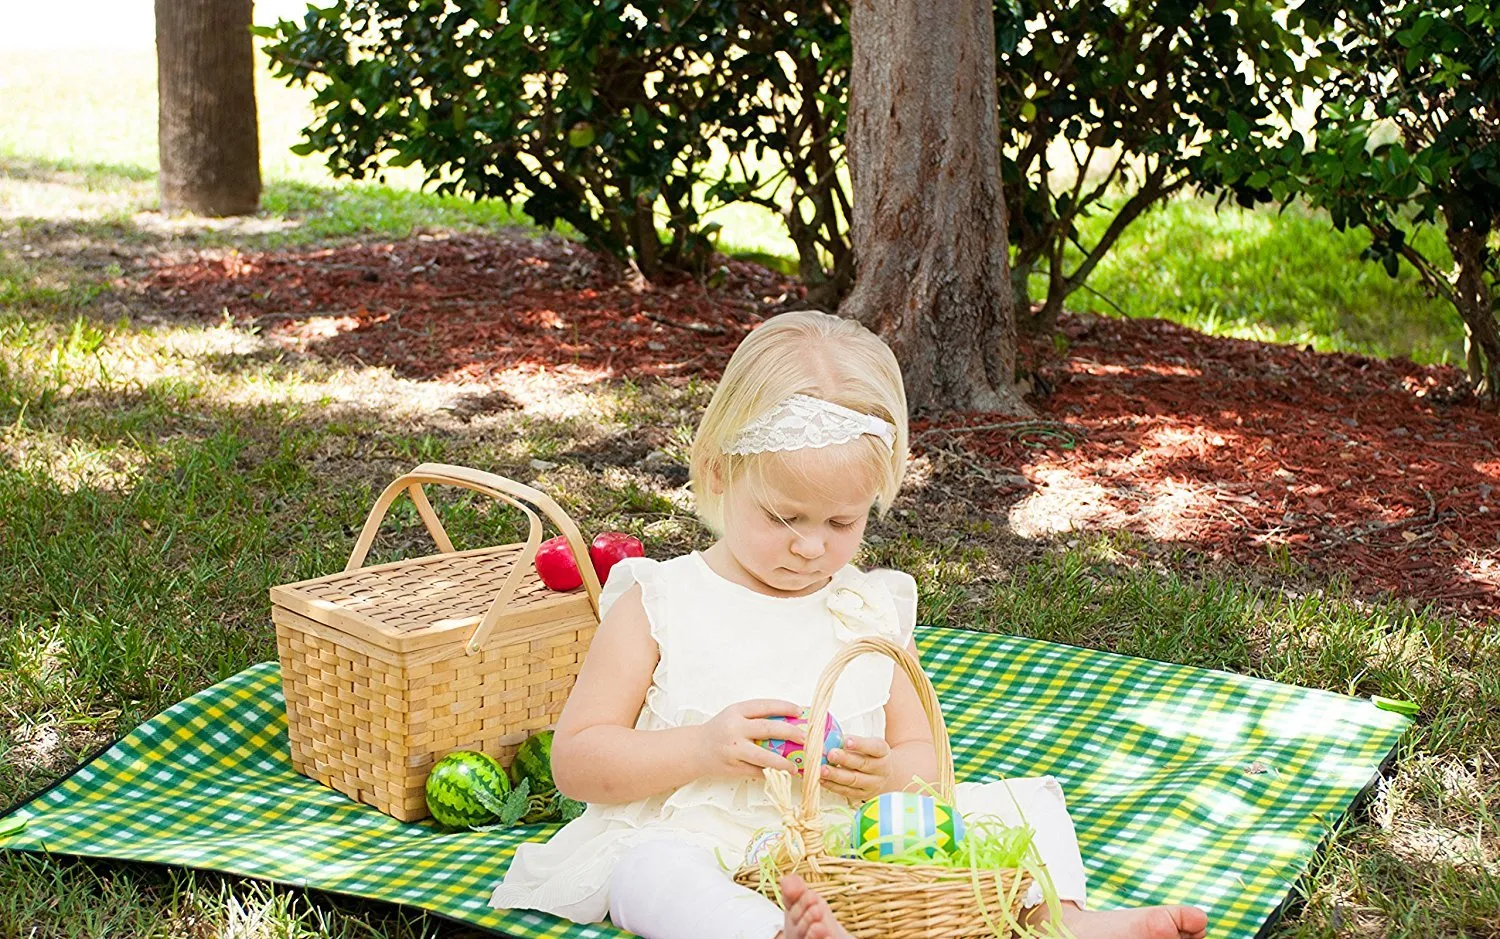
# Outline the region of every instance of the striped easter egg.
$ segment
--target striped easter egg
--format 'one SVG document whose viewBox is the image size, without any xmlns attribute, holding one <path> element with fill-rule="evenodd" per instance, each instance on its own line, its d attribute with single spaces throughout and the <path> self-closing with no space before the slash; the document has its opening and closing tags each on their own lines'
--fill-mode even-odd
<svg viewBox="0 0 1500 939">
<path fill-rule="evenodd" d="M 863 804 L 856 815 L 853 828 L 853 848 L 856 854 L 869 860 L 879 860 L 902 854 L 920 846 L 928 857 L 934 857 L 938 847 L 950 852 L 960 843 L 964 835 L 963 820 L 951 806 L 928 795 L 904 792 L 892 792 L 883 794 Z"/>
</svg>

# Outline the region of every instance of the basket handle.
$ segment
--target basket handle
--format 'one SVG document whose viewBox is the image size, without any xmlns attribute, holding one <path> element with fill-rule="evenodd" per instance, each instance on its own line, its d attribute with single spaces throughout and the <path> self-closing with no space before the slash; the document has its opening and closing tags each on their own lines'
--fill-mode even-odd
<svg viewBox="0 0 1500 939">
<path fill-rule="evenodd" d="M 821 775 L 826 719 L 837 679 L 848 664 L 863 654 L 878 653 L 889 657 L 910 679 L 917 692 L 932 732 L 938 760 L 938 794 L 951 805 L 955 804 L 955 782 L 950 740 L 933 685 L 918 662 L 906 649 L 883 637 L 864 637 L 844 646 L 828 664 L 819 679 L 809 717 L 809 728 L 805 746 L 807 773 L 804 777 L 803 797 L 800 812 L 800 822 L 804 828 L 821 832 L 820 796 L 822 787 Z"/>
<path fill-rule="evenodd" d="M 466 646 L 469 655 L 476 653 L 493 630 L 520 584 L 520 577 L 526 566 L 532 564 L 541 539 L 541 522 L 530 506 L 538 507 L 566 538 L 580 573 L 592 608 L 598 615 L 600 586 L 580 531 L 567 514 L 547 495 L 531 487 L 492 473 L 449 464 L 424 463 L 390 483 L 375 502 L 353 549 L 344 571 L 357 570 L 364 562 L 385 514 L 403 491 L 409 492 L 424 524 L 442 553 L 453 553 L 455 549 L 422 490 L 424 484 L 452 485 L 478 492 L 517 507 L 528 517 L 529 529 L 527 541 L 496 597 L 475 629 Z"/>
</svg>

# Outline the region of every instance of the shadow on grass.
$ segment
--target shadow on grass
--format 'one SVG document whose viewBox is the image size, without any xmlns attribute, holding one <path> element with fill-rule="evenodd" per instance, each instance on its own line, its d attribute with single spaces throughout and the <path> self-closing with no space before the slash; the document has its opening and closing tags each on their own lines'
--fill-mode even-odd
<svg viewBox="0 0 1500 939">
<path fill-rule="evenodd" d="M 53 240 L 64 237 L 110 239 L 141 246 L 166 241 L 180 247 L 235 247 L 251 250 L 301 246 L 336 239 L 372 237 L 407 238 L 426 231 L 468 231 L 537 230 L 528 217 L 509 203 L 495 200 L 472 201 L 464 198 L 361 182 L 348 182 L 322 185 L 290 180 L 268 180 L 263 188 L 260 211 L 250 216 L 225 218 L 160 215 L 154 189 L 139 185 L 155 181 L 157 173 L 142 167 L 0 155 L 0 177 L 12 184 L 134 191 L 137 197 L 107 213 L 118 217 L 97 221 L 37 216 L 13 219 L 29 239 Z"/>
<path fill-rule="evenodd" d="M 123 186 L 130 183 L 154 181 L 158 174 L 153 170 L 135 165 L 49 159 L 0 153 L 0 178 L 20 181 L 74 186 L 84 183 L 92 186 L 103 185 Z"/>
</svg>

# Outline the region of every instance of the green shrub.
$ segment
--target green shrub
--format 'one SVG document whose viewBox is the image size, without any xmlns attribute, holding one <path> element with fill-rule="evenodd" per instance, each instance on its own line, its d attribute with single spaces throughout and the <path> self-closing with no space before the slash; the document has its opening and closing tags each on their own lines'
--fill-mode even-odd
<svg viewBox="0 0 1500 939">
<path fill-rule="evenodd" d="M 1220 172 L 1242 201 L 1303 200 L 1328 211 L 1337 229 L 1364 229 L 1371 238 L 1364 257 L 1381 262 L 1393 278 L 1405 260 L 1433 294 L 1450 302 L 1466 324 L 1470 381 L 1491 407 L 1500 406 L 1500 323 L 1495 314 L 1500 291 L 1500 255 L 1494 238 L 1500 231 L 1500 64 L 1500 7 L 1471 0 L 1409 0 L 1342 2 L 1313 1 L 1300 6 L 1295 16 L 1330 66 L 1318 84 L 1319 101 L 1309 139 L 1291 131 L 1253 151 L 1219 156 Z M 1442 231 L 1448 251 L 1432 250 L 1433 239 L 1420 237 L 1428 227 Z"/>
<path fill-rule="evenodd" d="M 714 226 L 701 224 L 707 199 L 776 197 L 780 185 L 812 186 L 802 164 L 829 165 L 839 126 L 805 126 L 804 116 L 785 102 L 816 82 L 820 59 L 844 41 L 841 25 L 821 5 L 790 0 L 753 5 L 730 0 L 664 0 L 626 4 L 620 0 L 450 0 L 337 0 L 260 31 L 279 78 L 316 87 L 317 117 L 297 151 L 325 153 L 335 175 L 363 178 L 387 166 L 420 165 L 439 192 L 521 201 L 523 210 L 542 226 L 565 221 L 597 247 L 634 261 L 648 277 L 670 268 L 699 270 L 709 258 Z M 782 154 L 787 173 L 763 178 L 758 164 L 767 153 Z"/>
</svg>

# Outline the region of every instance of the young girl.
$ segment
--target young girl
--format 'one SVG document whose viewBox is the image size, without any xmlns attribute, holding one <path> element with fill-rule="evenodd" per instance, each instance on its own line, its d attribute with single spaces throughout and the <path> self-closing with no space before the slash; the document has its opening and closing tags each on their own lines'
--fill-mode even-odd
<svg viewBox="0 0 1500 939">
<path fill-rule="evenodd" d="M 907 458 L 907 409 L 899 366 L 881 340 L 851 320 L 806 311 L 777 316 L 738 346 L 702 419 L 693 447 L 691 473 L 698 514 L 719 538 L 709 549 L 662 562 L 634 558 L 616 564 L 601 596 L 602 622 L 556 728 L 552 757 L 558 788 L 589 807 L 545 844 L 523 844 L 491 900 L 492 907 L 538 909 L 580 922 L 610 921 L 648 939 L 845 939 L 826 903 L 794 876 L 781 882 L 787 910 L 730 879 L 755 833 L 782 825 L 764 789 L 763 768 L 794 769 L 757 742 L 768 738 L 801 739 L 800 730 L 769 719 L 808 707 L 823 668 L 842 645 L 863 636 L 882 635 L 918 654 L 911 638 L 916 618 L 916 584 L 906 573 L 851 567 L 872 508 L 883 513 L 897 493 Z M 823 769 L 825 810 L 835 811 L 936 775 L 936 752 L 916 691 L 887 658 L 867 654 L 845 668 L 830 706 L 847 735 Z M 1058 915 L 1076 935 L 1086 936 L 1202 937 L 1207 916 L 1193 906 L 1098 912 L 1084 910 L 1085 874 L 1059 786 L 1047 778 L 957 787 L 958 809 L 1025 821 L 1037 830 L 1038 847 L 1063 903 Z M 1027 902 L 1032 922 L 1051 916 L 1036 890 Z"/>
</svg>

